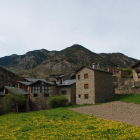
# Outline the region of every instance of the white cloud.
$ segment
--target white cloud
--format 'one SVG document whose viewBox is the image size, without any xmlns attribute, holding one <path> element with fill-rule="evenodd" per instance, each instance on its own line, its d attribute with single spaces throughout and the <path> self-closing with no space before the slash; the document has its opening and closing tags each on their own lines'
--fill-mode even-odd
<svg viewBox="0 0 140 140">
<path fill-rule="evenodd" d="M 139 26 L 140 24 L 140 17 L 139 19 L 140 11 L 140 1 L 136 0 L 117 0 L 119 1 L 105 0 L 107 1 L 102 0 L 98 1 L 94 0 L 58 0 L 60 1 L 52 0 L 26 0 L 22 1 L 16 0 L 0 0 L 0 20 L 1 18 L 0 27 L 0 46 L 2 53 L 0 53 L 0 57 L 11 54 L 15 53 L 19 54 L 23 54 L 30 50 L 40 49 L 44 48 L 48 50 L 61 50 L 76 43 L 80 44 L 84 46 L 94 52 L 99 53 L 103 52 L 107 53 L 116 52 L 121 52 L 129 56 L 140 59 L 140 57 L 138 53 L 140 49 L 139 50 L 140 40 L 139 42 L 140 30 Z"/>
</svg>

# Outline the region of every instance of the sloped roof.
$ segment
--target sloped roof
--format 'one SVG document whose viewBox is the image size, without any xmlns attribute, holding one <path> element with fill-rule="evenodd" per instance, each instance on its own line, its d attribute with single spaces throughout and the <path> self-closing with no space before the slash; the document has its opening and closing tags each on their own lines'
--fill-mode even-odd
<svg viewBox="0 0 140 140">
<path fill-rule="evenodd" d="M 20 81 L 16 81 L 23 84 L 28 85 L 32 84 L 34 82 L 28 82 Z"/>
<path fill-rule="evenodd" d="M 31 78 L 24 78 L 29 81 L 31 82 L 19 81 L 17 81 L 23 84 L 28 85 L 28 86 L 33 84 L 39 81 L 45 82 L 45 83 L 53 85 L 55 84 L 52 82 L 46 81 L 45 79 L 41 79 Z"/>
<path fill-rule="evenodd" d="M 17 87 L 4 86 L 6 89 L 13 93 L 14 92 L 16 94 L 20 94 L 21 93 L 23 95 L 28 95 L 30 93 L 28 93 L 22 89 Z"/>
<path fill-rule="evenodd" d="M 75 81 L 77 80 L 73 79 L 71 80 L 66 80 L 63 82 L 61 83 L 63 84 L 57 84 L 57 86 L 69 86 L 77 82 Z"/>
<path fill-rule="evenodd" d="M 82 67 L 78 69 L 75 73 L 76 73 L 83 69 L 83 68 L 87 68 L 93 70 L 94 71 L 98 71 L 107 73 L 112 74 L 111 72 L 108 72 L 104 70 L 95 68 L 95 69 L 89 66 L 82 66 Z"/>
<path fill-rule="evenodd" d="M 135 68 L 136 66 L 140 65 L 140 62 L 137 63 L 132 66 L 131 67 L 131 68 Z"/>
<path fill-rule="evenodd" d="M 27 80 L 31 82 L 35 82 L 40 80 L 41 81 L 47 81 L 45 79 L 41 79 L 33 78 L 24 78 Z"/>
</svg>

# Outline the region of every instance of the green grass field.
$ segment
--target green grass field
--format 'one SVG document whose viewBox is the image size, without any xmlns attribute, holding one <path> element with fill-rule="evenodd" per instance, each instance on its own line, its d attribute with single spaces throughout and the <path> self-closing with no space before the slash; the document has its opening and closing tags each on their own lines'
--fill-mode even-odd
<svg viewBox="0 0 140 140">
<path fill-rule="evenodd" d="M 21 140 L 25 139 L 36 140 L 69 140 L 113 140 L 119 139 L 128 140 L 139 140 L 140 136 L 140 128 L 135 126 L 127 125 L 129 124 L 119 123 L 114 121 L 110 121 L 97 118 L 97 117 L 80 114 L 72 111 L 67 108 L 58 108 L 49 110 L 42 111 L 38 111 L 34 112 L 9 114 L 1 116 L 0 117 L 0 140 Z M 128 100 L 133 99 L 137 96 L 130 95 L 132 96 L 126 96 L 127 98 L 119 96 L 114 99 L 115 100 Z"/>
<path fill-rule="evenodd" d="M 118 95 L 114 98 L 107 101 L 105 102 L 116 101 L 121 101 L 129 103 L 135 103 L 140 104 L 140 94 L 121 94 L 119 95 Z"/>
</svg>

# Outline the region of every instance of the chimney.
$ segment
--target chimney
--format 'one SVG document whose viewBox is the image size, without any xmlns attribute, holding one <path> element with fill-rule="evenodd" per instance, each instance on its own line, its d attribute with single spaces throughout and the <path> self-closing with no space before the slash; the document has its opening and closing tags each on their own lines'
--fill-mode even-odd
<svg viewBox="0 0 140 140">
<path fill-rule="evenodd" d="M 96 67 L 95 63 L 93 63 L 92 66 L 93 69 L 97 68 Z"/>
<path fill-rule="evenodd" d="M 56 85 L 56 80 L 54 80 L 54 85 Z"/>
<path fill-rule="evenodd" d="M 100 69 L 100 66 L 98 62 L 97 67 L 97 69 Z"/>
<path fill-rule="evenodd" d="M 62 84 L 62 79 L 60 79 L 60 84 Z"/>
</svg>

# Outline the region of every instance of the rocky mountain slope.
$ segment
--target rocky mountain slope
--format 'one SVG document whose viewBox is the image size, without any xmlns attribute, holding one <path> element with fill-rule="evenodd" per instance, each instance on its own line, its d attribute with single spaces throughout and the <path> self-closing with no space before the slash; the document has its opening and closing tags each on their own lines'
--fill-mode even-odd
<svg viewBox="0 0 140 140">
<path fill-rule="evenodd" d="M 89 66 L 91 66 L 93 62 L 98 63 L 100 64 L 101 68 L 106 69 L 107 66 L 115 67 L 116 66 L 121 68 L 128 67 L 134 63 L 138 62 L 138 60 L 131 58 L 120 53 L 113 53 L 107 54 L 103 53 L 99 54 L 94 53 L 80 45 L 76 44 L 72 46 L 65 49 L 61 51 L 49 51 L 44 49 L 28 52 L 24 55 L 18 56 L 19 55 L 9 56 L 13 59 L 9 60 L 8 57 L 0 58 L 0 65 L 17 74 L 21 76 L 40 77 L 44 77 L 53 76 L 61 74 L 67 74 L 72 72 L 84 65 Z"/>
<path fill-rule="evenodd" d="M 121 53 L 102 53 L 98 55 L 100 55 L 100 56 L 111 61 L 111 62 L 117 64 L 115 65 L 121 68 L 127 67 L 131 66 L 131 65 L 136 63 L 137 62 L 139 61 L 135 59 L 127 56 Z"/>
</svg>

